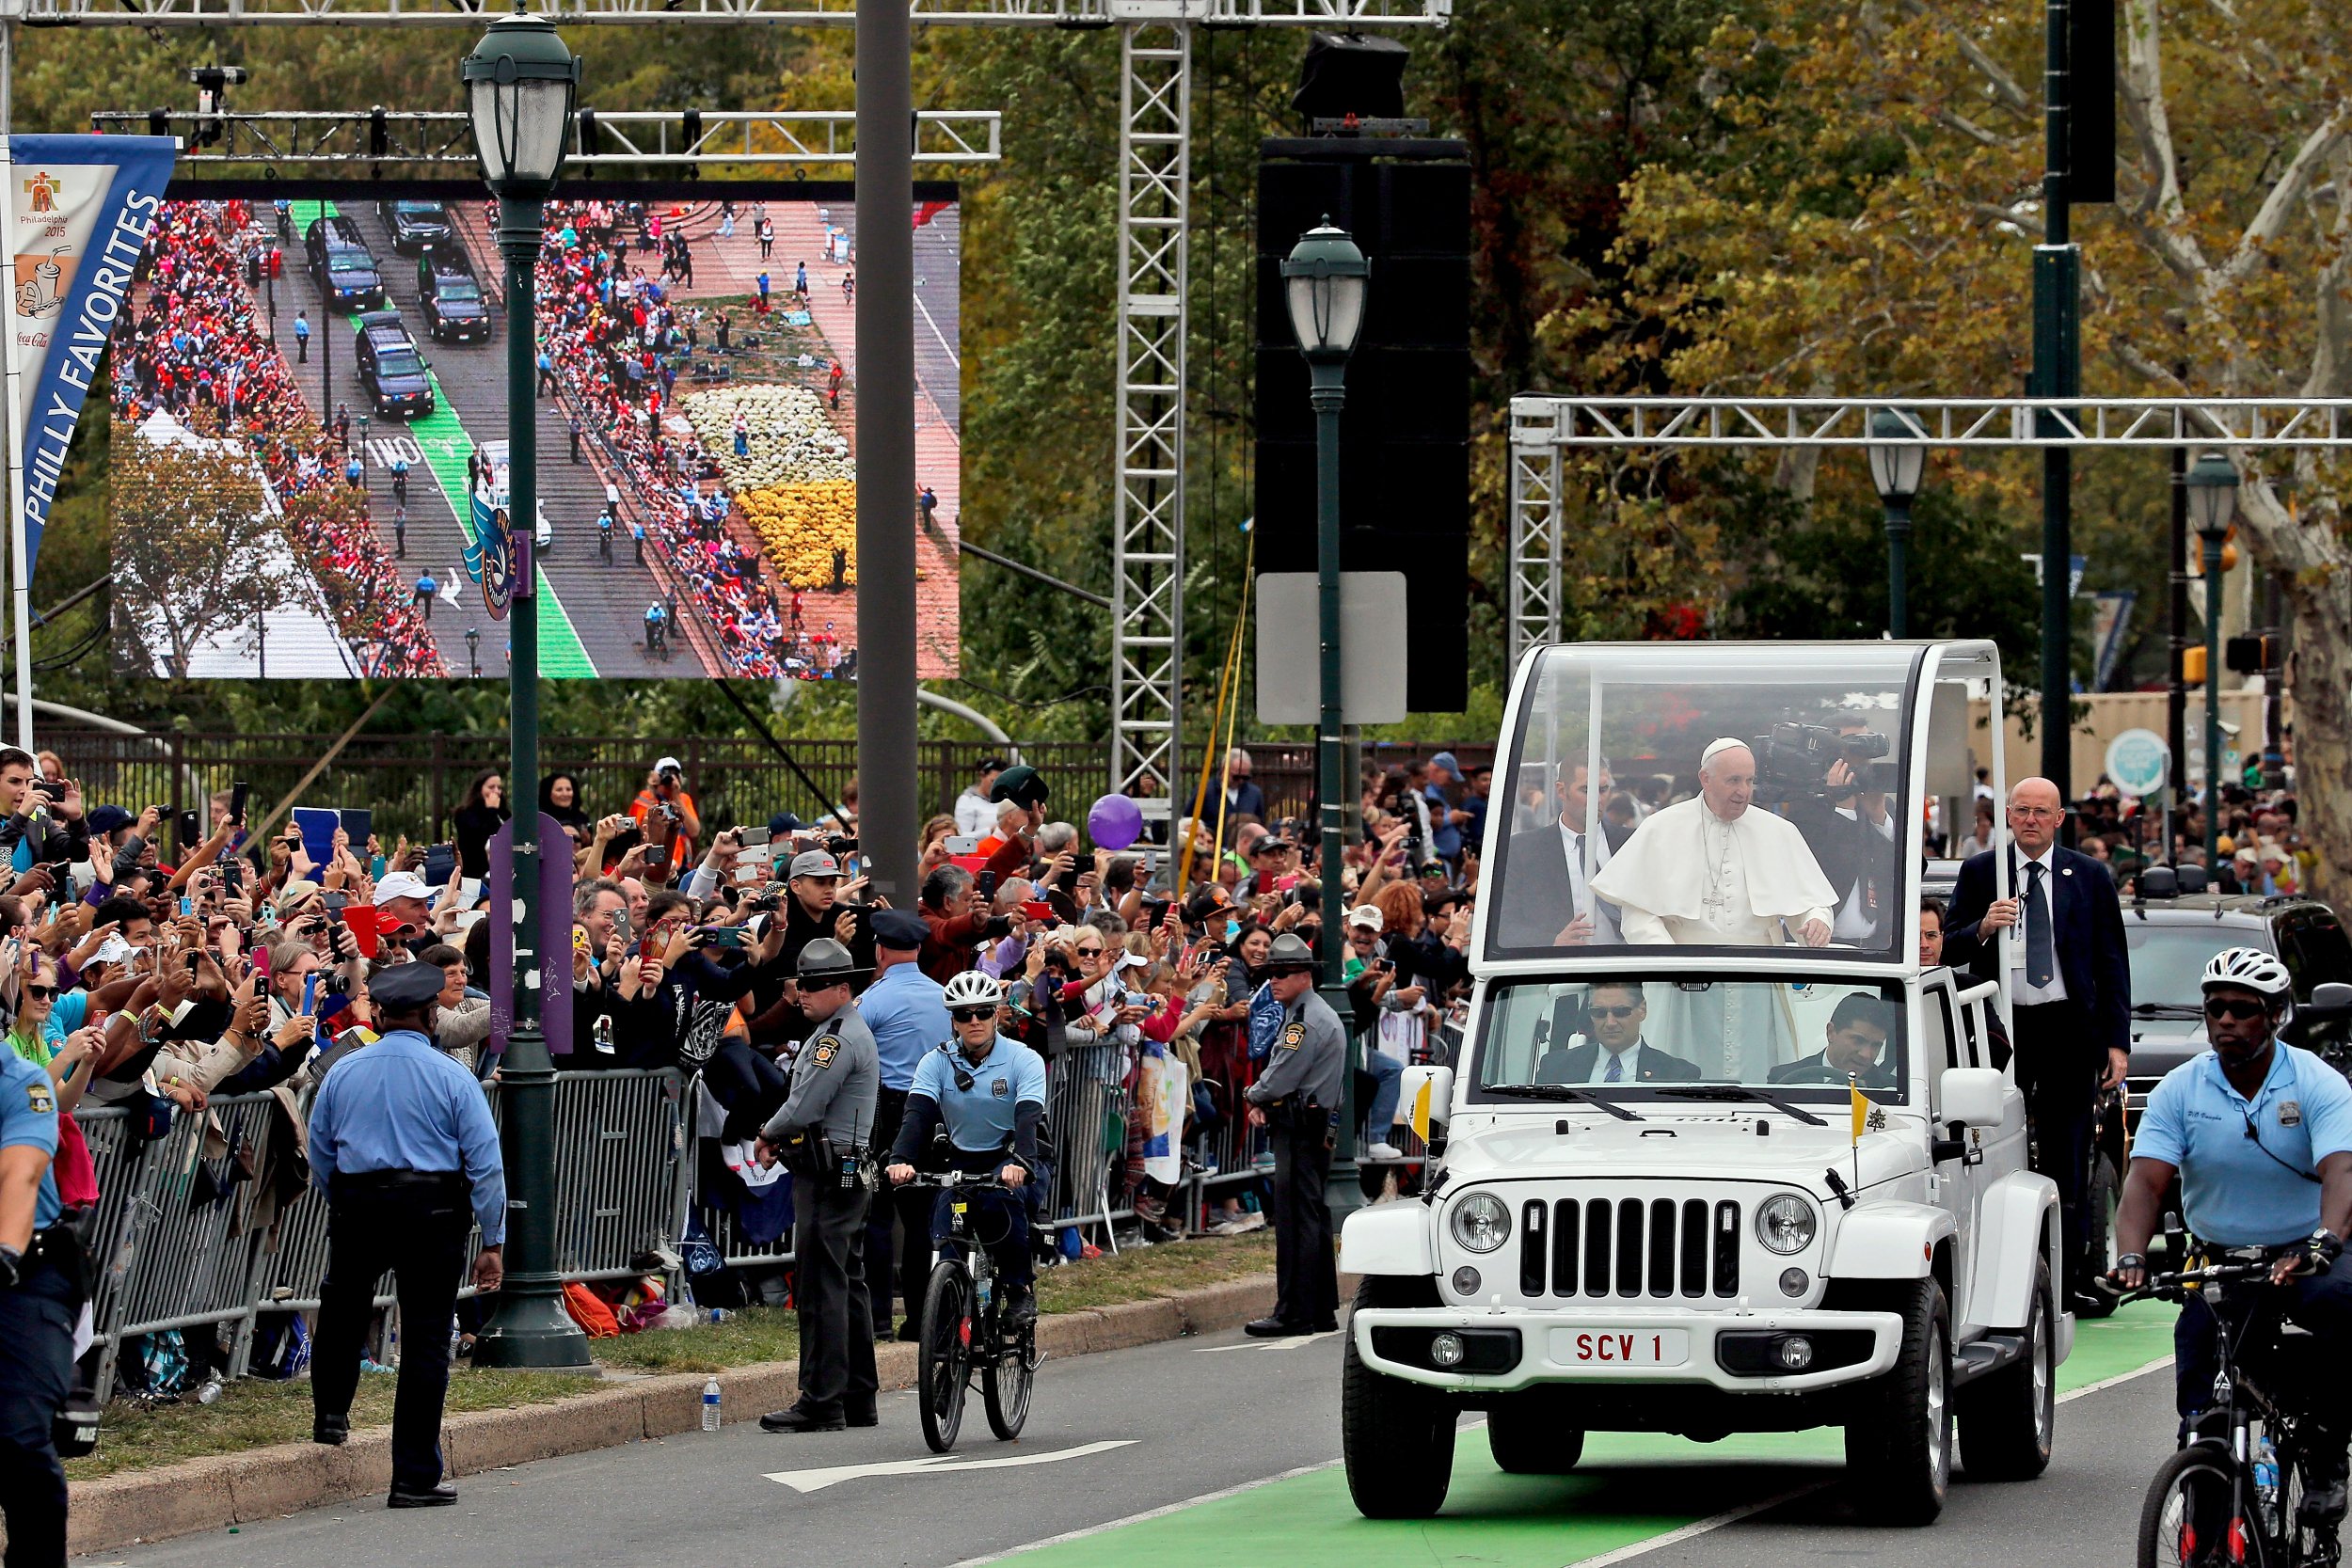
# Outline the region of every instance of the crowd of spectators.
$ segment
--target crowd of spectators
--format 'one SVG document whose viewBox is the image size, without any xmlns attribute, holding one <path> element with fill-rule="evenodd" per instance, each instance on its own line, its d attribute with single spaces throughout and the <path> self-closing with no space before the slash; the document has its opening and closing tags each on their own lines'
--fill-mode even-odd
<svg viewBox="0 0 2352 1568">
<path fill-rule="evenodd" d="M 551 203 L 537 269 L 538 294 L 546 318 L 541 355 L 588 426 L 602 435 L 655 546 L 715 635 L 731 674 L 771 677 L 784 673 L 792 640 L 772 583 L 763 573 L 758 554 L 731 536 L 722 467 L 675 411 L 676 381 L 691 374 L 697 357 L 725 351 L 728 333 L 723 318 L 709 323 L 703 309 L 672 300 L 677 253 L 689 246 L 684 233 L 660 234 L 660 217 L 635 203 Z M 659 277 L 647 275 L 644 259 L 659 248 L 668 257 Z"/>
<path fill-rule="evenodd" d="M 134 429 L 161 409 L 199 437 L 230 437 L 247 444 L 278 508 L 286 539 L 314 578 L 342 637 L 367 651 L 369 674 L 439 675 L 447 673 L 423 619 L 411 603 L 407 583 L 373 525 L 365 491 L 341 483 L 353 455 L 347 420 L 336 431 L 312 414 L 250 291 L 272 259 L 273 240 L 252 225 L 248 202 L 167 201 L 159 208 L 142 303 L 121 319 L 115 339 L 113 405 L 116 417 Z"/>
</svg>

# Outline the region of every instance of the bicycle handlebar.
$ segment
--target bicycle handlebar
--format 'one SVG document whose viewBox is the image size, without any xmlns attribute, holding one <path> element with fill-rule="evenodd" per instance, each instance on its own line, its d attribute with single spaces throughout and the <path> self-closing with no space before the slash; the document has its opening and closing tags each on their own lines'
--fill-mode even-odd
<svg viewBox="0 0 2352 1568">
<path fill-rule="evenodd" d="M 2145 1299 L 2181 1300 L 2189 1286 L 2253 1278 L 2267 1280 L 2275 1261 L 2275 1257 L 2269 1260 L 2210 1264 L 2195 1269 L 2161 1274 L 2150 1273 L 2146 1285 L 2119 1296 L 2119 1305 Z"/>
<path fill-rule="evenodd" d="M 995 1190 L 1010 1192 L 1019 1190 L 1005 1183 L 999 1175 L 978 1176 L 958 1171 L 940 1173 L 918 1172 L 905 1182 L 897 1184 L 904 1188 L 927 1187 L 946 1190 Z M 1006 1163 L 1016 1163 L 1009 1155 Z"/>
</svg>

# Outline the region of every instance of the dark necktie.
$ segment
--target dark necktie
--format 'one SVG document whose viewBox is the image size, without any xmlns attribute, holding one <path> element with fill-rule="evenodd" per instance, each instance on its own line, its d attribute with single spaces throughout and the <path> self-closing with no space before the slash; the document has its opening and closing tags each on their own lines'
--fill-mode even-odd
<svg viewBox="0 0 2352 1568">
<path fill-rule="evenodd" d="M 2045 868 L 2040 862 L 2028 863 L 2028 883 L 2024 912 L 2027 983 L 2038 988 L 2051 983 L 2055 970 L 2054 945 L 2050 911 L 2043 891 Z"/>
<path fill-rule="evenodd" d="M 1612 1053 L 1603 1079 L 1604 1083 L 1615 1083 L 1623 1080 L 1623 1053 Z"/>
</svg>

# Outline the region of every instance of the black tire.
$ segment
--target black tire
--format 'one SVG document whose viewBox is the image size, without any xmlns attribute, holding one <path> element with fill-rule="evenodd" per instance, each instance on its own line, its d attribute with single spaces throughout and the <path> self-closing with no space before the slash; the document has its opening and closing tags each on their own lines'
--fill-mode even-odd
<svg viewBox="0 0 2352 1568">
<path fill-rule="evenodd" d="M 1456 1407 L 1434 1390 L 1377 1372 L 1361 1363 L 1351 1325 L 1343 1353 L 1342 1421 L 1345 1472 L 1352 1499 L 1361 1515 L 1375 1519 L 1426 1518 L 1439 1511 L 1449 1487 L 1455 1438 Z M 1358 1308 L 1439 1306 L 1433 1280 L 1373 1276 L 1364 1278 L 1355 1298 Z"/>
<path fill-rule="evenodd" d="M 2120 1203 L 2121 1183 L 2114 1162 L 2104 1152 L 2094 1152 L 2086 1201 L 2086 1274 L 2090 1284 L 2070 1305 L 2079 1319 L 2104 1319 L 2115 1313 L 2119 1299 L 2111 1287 L 2105 1287 L 2105 1276 L 2114 1261 L 2115 1219 Z"/>
<path fill-rule="evenodd" d="M 2189 1510 L 2204 1516 L 2213 1532 L 2203 1537 L 2220 1547 L 2225 1539 L 2232 1477 L 2230 1457 L 2214 1444 L 2199 1443 L 2169 1455 L 2153 1479 L 2144 1501 L 2137 1532 L 2136 1568 L 2182 1568 L 2187 1564 L 2224 1561 L 2221 1552 L 2198 1549 L 2193 1543 L 2185 1553 L 2180 1528 Z"/>
<path fill-rule="evenodd" d="M 922 1429 L 927 1444 L 935 1452 L 949 1452 L 959 1433 L 970 1367 L 969 1285 L 961 1266 L 950 1260 L 936 1264 L 924 1298 L 918 1375 L 918 1403 Z"/>
<path fill-rule="evenodd" d="M 1564 1475 L 1571 1472 L 1581 1458 L 1585 1431 L 1567 1422 L 1568 1412 L 1561 1402 L 1537 1390 L 1502 1399 L 1488 1410 L 1487 1441 L 1496 1465 L 1505 1473 L 1520 1475 Z"/>
<path fill-rule="evenodd" d="M 1932 1278 L 1907 1283 L 1881 1305 L 1903 1316 L 1901 1346 L 1896 1366 L 1856 1392 L 1854 1410 L 1845 1428 L 1846 1459 L 1851 1485 L 1864 1513 L 1882 1524 L 1922 1526 L 1934 1522 L 1942 1508 L 1949 1483 L 1953 1433 L 1950 1388 L 1948 1308 L 1941 1284 Z"/>
<path fill-rule="evenodd" d="M 2056 1317 L 2051 1282 L 2046 1262 L 2038 1267 L 2026 1330 L 2027 1349 L 2025 1357 L 1954 1392 L 1954 1406 L 1959 1427 L 1963 1469 L 1973 1481 L 2026 1481 L 2042 1475 L 2052 1457 L 2055 1426 Z"/>
<path fill-rule="evenodd" d="M 1015 1336 L 999 1336 L 995 1354 L 983 1369 L 982 1388 L 985 1413 L 992 1431 L 998 1439 L 1010 1442 L 1020 1436 L 1029 1408 L 1033 1379 L 1034 1354 L 1032 1348 L 1033 1330 L 1025 1329 Z"/>
</svg>

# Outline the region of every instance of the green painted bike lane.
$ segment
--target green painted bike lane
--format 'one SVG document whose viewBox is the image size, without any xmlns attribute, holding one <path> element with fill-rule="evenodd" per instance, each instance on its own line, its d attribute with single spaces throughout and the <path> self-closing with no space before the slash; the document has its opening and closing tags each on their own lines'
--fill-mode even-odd
<svg viewBox="0 0 2352 1568">
<path fill-rule="evenodd" d="M 1466 1432 L 1458 1438 L 1446 1512 L 1427 1521 L 1371 1521 L 1359 1515 L 1348 1497 L 1343 1470 L 1336 1465 L 1066 1541 L 1010 1554 L 1004 1560 L 1022 1568 L 1199 1568 L 1201 1563 L 1303 1568 L 1562 1568 L 1657 1537 L 1723 1513 L 1811 1488 L 1843 1466 L 1842 1433 L 1832 1428 L 1801 1433 L 1736 1435 L 1712 1445 L 1646 1433 L 1597 1433 L 1588 1438 L 1578 1472 L 1559 1478 L 1508 1476 L 1495 1466 L 1482 1431 Z M 2170 1354 L 2172 1313 L 2155 1303 L 2142 1303 L 2103 1322 L 2082 1323 L 2058 1380 L 2061 1393 L 2125 1376 Z"/>
<path fill-rule="evenodd" d="M 433 414 L 407 422 L 407 428 L 469 544 L 478 543 L 467 491 L 466 461 L 475 444 L 453 411 L 436 375 L 427 368 L 436 401 Z M 599 674 L 542 568 L 535 568 L 540 602 L 539 631 L 541 674 L 548 678 L 593 678 Z M 337 213 L 335 203 L 299 200 L 290 203 L 296 234 L 306 233 L 311 221 Z"/>
</svg>

